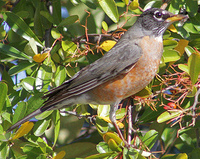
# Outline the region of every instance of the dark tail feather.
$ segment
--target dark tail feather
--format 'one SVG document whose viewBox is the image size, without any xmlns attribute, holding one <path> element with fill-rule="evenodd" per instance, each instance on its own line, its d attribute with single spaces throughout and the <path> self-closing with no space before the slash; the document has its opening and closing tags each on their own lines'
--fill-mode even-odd
<svg viewBox="0 0 200 159">
<path fill-rule="evenodd" d="M 40 108 L 36 110 L 27 116 L 20 120 L 9 128 L 7 131 L 8 132 L 9 132 L 18 127 L 22 124 L 29 120 L 37 115 L 41 114 L 44 110 L 43 110 Z"/>
</svg>

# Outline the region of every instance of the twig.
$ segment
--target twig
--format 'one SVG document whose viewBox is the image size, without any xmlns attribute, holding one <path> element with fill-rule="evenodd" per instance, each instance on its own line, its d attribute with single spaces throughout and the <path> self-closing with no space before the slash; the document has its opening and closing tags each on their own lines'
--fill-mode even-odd
<svg viewBox="0 0 200 159">
<path fill-rule="evenodd" d="M 198 103 L 198 99 L 200 92 L 200 88 L 199 88 L 195 95 L 194 100 L 194 102 L 191 108 L 192 114 L 192 123 L 190 125 L 194 126 L 195 124 L 196 118 L 195 114 L 196 106 L 199 102 Z"/>
</svg>

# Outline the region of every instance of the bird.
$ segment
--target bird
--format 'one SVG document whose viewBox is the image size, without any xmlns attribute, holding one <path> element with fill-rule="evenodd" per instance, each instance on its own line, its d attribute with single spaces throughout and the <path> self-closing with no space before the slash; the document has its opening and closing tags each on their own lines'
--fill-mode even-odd
<svg viewBox="0 0 200 159">
<path fill-rule="evenodd" d="M 129 28 L 112 49 L 99 59 L 77 72 L 71 79 L 67 80 L 61 85 L 46 92 L 42 98 L 46 100 L 42 106 L 10 127 L 7 131 L 7 133 L 18 127 L 25 122 L 38 115 L 46 111 L 55 110 L 71 106 L 77 104 L 110 104 L 110 111 L 109 116 L 111 121 L 115 127 L 121 138 L 124 138 L 116 122 L 116 112 L 121 101 L 135 94 L 147 86 L 152 80 L 156 74 L 159 66 L 163 51 L 163 35 L 166 30 L 173 22 L 180 21 L 187 19 L 187 16 L 179 14 L 177 15 L 171 13 L 165 10 L 156 8 L 150 8 L 145 11 L 139 16 L 134 24 Z"/>
</svg>

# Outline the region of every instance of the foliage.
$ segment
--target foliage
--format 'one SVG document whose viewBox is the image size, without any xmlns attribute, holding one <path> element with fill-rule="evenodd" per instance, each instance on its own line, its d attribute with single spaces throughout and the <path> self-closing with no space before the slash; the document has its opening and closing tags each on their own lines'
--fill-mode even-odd
<svg viewBox="0 0 200 159">
<path fill-rule="evenodd" d="M 138 15 L 142 13 L 142 8 L 161 7 L 161 1 L 152 0 L 148 2 L 135 0 L 131 2 L 127 0 L 78 0 L 48 0 L 44 1 L 38 0 L 22 0 L 14 2 L 6 0 L 0 2 L 1 9 L 0 46 L 0 92 L 0 144 L 0 158 L 85 158 L 89 159 L 100 158 L 171 158 L 199 158 L 200 153 L 199 146 L 199 107 L 200 82 L 199 78 L 200 64 L 200 20 L 199 3 L 195 0 L 171 0 L 166 9 L 177 14 L 180 9 L 183 14 L 188 13 L 190 20 L 184 23 L 182 27 L 180 23 L 172 25 L 164 34 L 164 53 L 158 74 L 149 86 L 140 92 L 134 97 L 133 126 L 135 130 L 132 136 L 131 143 L 132 147 L 128 149 L 124 147 L 123 143 L 116 133 L 108 118 L 109 106 L 103 105 L 79 105 L 65 109 L 65 111 L 77 111 L 76 116 L 57 111 L 46 112 L 36 117 L 11 133 L 6 133 L 7 129 L 13 124 L 42 105 L 44 101 L 40 97 L 51 88 L 58 86 L 71 77 L 82 68 L 95 61 L 111 48 L 120 37 L 135 21 Z M 128 128 L 126 108 L 121 108 L 117 113 L 118 123 L 126 136 Z M 82 117 L 81 120 L 75 116 Z"/>
</svg>

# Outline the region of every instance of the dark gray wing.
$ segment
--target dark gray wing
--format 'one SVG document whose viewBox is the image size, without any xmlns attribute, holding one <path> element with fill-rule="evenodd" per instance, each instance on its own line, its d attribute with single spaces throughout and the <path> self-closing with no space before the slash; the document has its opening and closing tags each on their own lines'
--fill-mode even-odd
<svg viewBox="0 0 200 159">
<path fill-rule="evenodd" d="M 92 89 L 105 82 L 113 78 L 117 75 L 123 73 L 127 73 L 135 64 L 141 56 L 141 54 L 142 56 L 141 49 L 134 40 L 121 39 L 112 49 L 101 58 L 81 70 L 70 79 L 63 83 L 62 85 L 51 90 L 44 96 L 44 98 L 48 98 L 44 107 L 50 105 L 54 105 L 66 99 L 75 95 L 78 95 Z"/>
</svg>

